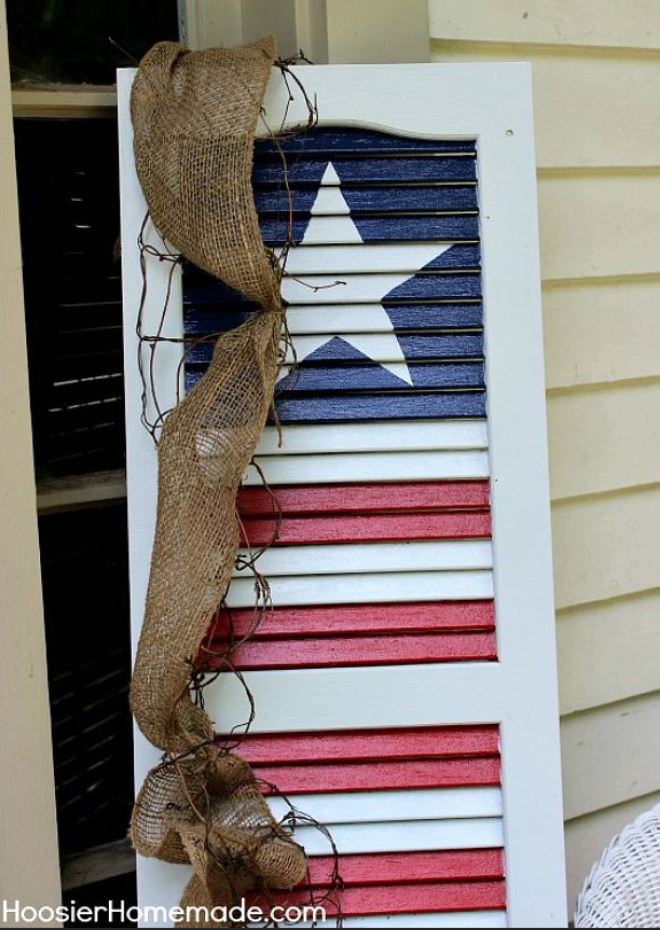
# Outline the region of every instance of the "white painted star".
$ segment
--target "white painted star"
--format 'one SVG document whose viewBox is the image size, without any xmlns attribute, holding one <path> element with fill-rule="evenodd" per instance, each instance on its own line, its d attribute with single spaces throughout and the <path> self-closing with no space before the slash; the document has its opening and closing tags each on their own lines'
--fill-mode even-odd
<svg viewBox="0 0 660 930">
<path fill-rule="evenodd" d="M 342 304 L 365 304 L 359 310 L 360 318 L 371 332 L 325 333 L 293 337 L 297 357 L 300 362 L 337 336 L 368 357 L 373 349 L 375 331 L 379 333 L 379 364 L 406 383 L 413 384 L 410 372 L 391 321 L 382 303 L 383 298 L 452 246 L 454 243 L 405 243 L 365 244 L 350 214 L 350 209 L 340 190 L 341 180 L 330 162 L 325 171 L 311 211 L 311 217 L 301 243 L 289 249 L 286 264 L 286 275 L 282 283 L 282 295 L 289 304 L 297 306 L 329 303 L 337 299 L 333 288 L 341 288 Z M 323 245 L 329 240 L 342 245 Z M 283 369 L 280 378 L 288 373 Z"/>
</svg>

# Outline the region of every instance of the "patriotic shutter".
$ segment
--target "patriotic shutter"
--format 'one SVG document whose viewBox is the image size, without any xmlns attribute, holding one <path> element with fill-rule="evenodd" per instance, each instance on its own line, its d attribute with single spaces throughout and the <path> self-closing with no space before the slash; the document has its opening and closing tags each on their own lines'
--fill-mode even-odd
<svg viewBox="0 0 660 930">
<path fill-rule="evenodd" d="M 274 609 L 236 659 L 256 700 L 257 718 L 240 750 L 261 776 L 330 828 L 340 850 L 345 925 L 444 927 L 564 926 L 562 834 L 533 150 L 528 70 L 521 65 L 309 67 L 300 72 L 307 90 L 318 97 L 320 128 L 287 142 L 295 238 L 283 287 L 299 368 L 284 370 L 276 389 L 283 444 L 269 425 L 258 450 L 258 465 L 275 491 L 282 514 L 279 538 L 257 563 L 270 582 Z M 133 319 L 140 289 L 136 236 L 146 208 L 132 166 L 127 100 L 133 72 L 120 73 L 124 268 L 127 342 L 128 463 L 133 611 L 136 641 L 147 579 L 155 500 L 155 459 L 151 441 L 139 424 Z M 189 266 L 176 286 L 169 335 L 202 334 L 237 324 L 253 311 L 243 298 Z M 280 160 L 271 142 L 256 145 L 254 187 L 264 240 L 274 247 L 284 240 L 288 210 Z M 269 540 L 275 526 L 272 501 L 256 470 L 249 470 L 239 499 L 248 550 Z M 246 697 L 234 678 L 224 674 L 206 693 L 207 707 L 220 730 L 247 719 Z M 140 903 L 175 903 L 186 872 L 151 860 L 140 864 Z M 254 594 L 252 576 L 237 568 L 227 597 L 237 631 L 249 623 Z M 312 857 L 311 882 L 322 889 L 332 869 L 323 837 L 306 826 L 297 835 Z M 181 348 L 165 344 L 155 374 L 160 389 L 172 398 Z M 189 390 L 208 364 L 208 349 L 201 344 L 186 356 L 182 377 Z M 148 312 L 158 318 L 167 269 L 150 267 Z M 270 82 L 266 110 L 275 126 L 288 96 L 278 75 Z M 139 784 L 155 753 L 138 735 L 136 778 Z M 296 100 L 287 114 L 292 123 L 303 116 Z M 220 621 L 214 635 L 220 645 L 227 629 Z"/>
</svg>

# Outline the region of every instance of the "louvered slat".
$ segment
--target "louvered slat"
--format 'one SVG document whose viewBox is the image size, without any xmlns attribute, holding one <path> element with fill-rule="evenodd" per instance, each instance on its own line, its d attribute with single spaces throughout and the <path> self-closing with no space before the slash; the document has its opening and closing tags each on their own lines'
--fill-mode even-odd
<svg viewBox="0 0 660 930">
<path fill-rule="evenodd" d="M 290 803 L 329 825 L 342 856 L 338 865 L 345 890 L 341 896 L 341 912 L 347 916 L 505 908 L 504 873 L 501 845 L 498 727 L 474 726 L 332 733 L 275 734 L 244 737 L 238 750 L 251 763 L 276 816 L 285 814 Z M 334 860 L 323 851 L 323 837 L 307 826 L 295 832 L 311 856 L 308 876 L 299 889 L 276 894 L 276 902 L 284 906 L 309 901 L 309 891 L 317 895 L 330 888 Z M 280 801 L 270 786 L 272 781 L 290 797 Z M 335 904 L 330 903 L 326 913 L 333 916 Z M 383 843 L 387 844 L 387 855 L 380 851 Z"/>
</svg>

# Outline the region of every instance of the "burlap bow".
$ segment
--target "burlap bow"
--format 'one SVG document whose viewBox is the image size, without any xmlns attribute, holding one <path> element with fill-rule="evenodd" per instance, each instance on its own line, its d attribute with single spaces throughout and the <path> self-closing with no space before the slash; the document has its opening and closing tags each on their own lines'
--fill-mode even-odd
<svg viewBox="0 0 660 930">
<path fill-rule="evenodd" d="M 136 167 L 155 227 L 178 252 L 250 298 L 260 308 L 247 322 L 218 338 L 211 363 L 203 378 L 165 420 L 158 449 L 158 514 L 146 606 L 131 690 L 132 709 L 141 731 L 166 754 L 166 762 L 150 772 L 137 799 L 130 829 L 136 851 L 172 862 L 190 862 L 195 872 L 181 904 L 231 903 L 233 897 L 258 884 L 290 889 L 305 876 L 305 853 L 273 819 L 247 762 L 213 746 L 213 725 L 206 713 L 189 698 L 191 666 L 229 584 L 239 543 L 235 496 L 242 476 L 251 459 L 272 404 L 283 316 L 278 274 L 262 243 L 251 187 L 254 136 L 275 50 L 270 38 L 248 47 L 191 52 L 176 43 L 159 43 L 142 60 L 134 84 L 131 103 Z"/>
</svg>

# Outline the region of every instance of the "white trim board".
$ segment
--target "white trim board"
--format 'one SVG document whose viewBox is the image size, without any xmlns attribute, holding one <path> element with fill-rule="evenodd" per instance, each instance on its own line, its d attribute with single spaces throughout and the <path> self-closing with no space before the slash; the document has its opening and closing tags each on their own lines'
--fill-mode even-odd
<svg viewBox="0 0 660 930">
<path fill-rule="evenodd" d="M 507 872 L 508 924 L 515 927 L 561 927 L 566 925 L 562 817 L 549 508 L 530 67 L 522 64 L 325 66 L 300 69 L 306 90 L 317 99 L 321 125 L 358 126 L 424 138 L 477 139 L 482 236 L 489 449 L 494 534 L 493 555 L 499 662 L 255 673 L 246 676 L 257 700 L 256 730 L 336 728 L 488 722 L 501 725 L 502 791 Z M 134 170 L 128 102 L 133 70 L 122 70 L 118 82 L 121 162 L 128 456 L 127 460 L 133 636 L 137 643 L 147 581 L 156 502 L 156 461 L 152 441 L 139 424 L 139 390 L 134 325 L 141 284 L 136 237 L 146 209 Z M 138 862 L 140 902 L 175 904 L 185 871 L 153 860 Z M 219 726 L 239 721 L 240 698 L 229 680 L 216 689 L 212 702 Z M 181 350 L 163 345 L 156 371 L 166 407 L 173 399 L 172 374 Z M 278 72 L 274 72 L 265 98 L 269 125 L 277 126 L 289 98 Z M 151 266 L 147 315 L 159 312 L 167 268 L 157 262 Z M 159 753 L 136 735 L 136 779 L 138 784 Z M 287 481 L 282 461 L 293 467 L 294 456 L 279 457 L 270 434 L 261 446 L 268 460 L 278 464 L 271 475 Z M 469 444 L 453 439 L 451 448 L 481 449 L 481 422 L 459 428 Z M 180 288 L 175 286 L 170 327 L 181 332 Z M 289 107 L 289 121 L 300 122 L 307 114 L 298 99 Z M 469 452 L 484 457 L 472 477 L 487 475 L 486 453 Z M 336 430 L 337 441 L 342 449 L 342 430 Z M 350 702 L 333 698 L 350 693 Z"/>
</svg>

